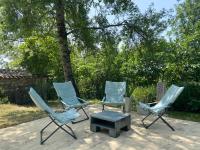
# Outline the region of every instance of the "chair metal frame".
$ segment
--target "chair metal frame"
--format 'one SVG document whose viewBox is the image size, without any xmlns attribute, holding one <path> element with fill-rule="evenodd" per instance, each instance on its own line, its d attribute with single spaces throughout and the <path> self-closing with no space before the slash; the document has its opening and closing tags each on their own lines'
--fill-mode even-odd
<svg viewBox="0 0 200 150">
<path fill-rule="evenodd" d="M 86 118 L 81 119 L 76 121 L 72 121 L 72 125 L 73 124 L 79 123 L 83 121 L 89 120 L 89 116 L 88 115 L 82 106 L 78 108 L 76 108 L 77 111 L 82 110 L 84 113 L 86 117 Z"/>
<path fill-rule="evenodd" d="M 40 143 L 41 145 L 46 141 L 60 129 L 61 129 L 71 136 L 75 139 L 77 139 L 77 138 L 74 132 L 71 127 L 67 125 L 67 124 L 71 122 L 80 115 L 77 112 L 77 111 L 71 109 L 71 110 L 63 112 L 56 112 L 50 107 L 49 107 L 36 91 L 32 88 L 30 88 L 29 94 L 31 98 L 36 105 L 38 107 L 46 113 L 48 114 L 48 117 L 52 120 L 49 123 L 40 130 Z M 47 127 L 48 127 L 53 123 L 58 126 L 57 127 L 54 131 L 50 133 L 47 137 L 43 138 L 43 133 Z M 63 129 L 64 124 L 71 132 L 67 131 L 64 127 Z M 67 114 L 62 114 L 62 113 L 66 113 Z M 68 115 L 70 116 L 65 116 Z M 70 112 L 71 111 L 73 112 Z"/>
<path fill-rule="evenodd" d="M 157 115 L 158 117 L 149 124 L 147 126 L 144 122 L 146 118 L 147 119 L 150 115 L 153 115 L 153 113 L 149 112 L 150 113 L 141 120 L 141 121 L 144 127 L 147 129 L 151 126 L 157 121 L 160 119 L 173 131 L 175 131 L 175 130 L 163 117 L 163 115 L 167 112 L 165 111 L 162 113 Z"/>
<path fill-rule="evenodd" d="M 145 104 L 146 106 L 144 107 L 147 107 L 147 110 L 146 110 L 148 113 L 141 121 L 144 127 L 147 129 L 151 126 L 157 121 L 160 119 L 173 131 L 175 131 L 175 130 L 163 117 L 163 116 L 167 111 L 167 110 L 174 102 L 181 93 L 183 91 L 184 87 L 178 87 L 174 85 L 173 85 L 168 89 L 175 87 L 180 89 L 177 90 L 179 90 L 177 95 L 172 99 L 175 99 L 171 102 L 168 102 L 168 105 L 161 106 L 157 106 L 161 109 L 157 112 L 154 112 L 154 110 L 151 110 L 151 107 L 155 106 L 159 103 L 157 102 Z M 151 122 L 151 123 L 147 125 L 144 123 L 145 119 L 146 119 L 151 115 L 157 115 L 157 118 Z M 165 96 L 164 94 L 163 98 Z"/>
<path fill-rule="evenodd" d="M 55 133 L 60 129 L 61 129 L 65 132 L 71 136 L 75 139 L 77 139 L 77 138 L 74 132 L 71 127 L 66 124 L 60 125 L 55 121 L 55 119 L 50 116 L 49 117 L 51 120 L 45 127 L 41 129 L 40 134 L 40 143 L 41 145 L 46 141 Z M 43 133 L 48 126 L 52 124 L 53 123 L 58 126 L 53 132 L 44 139 L 43 138 Z M 64 125 L 69 128 L 69 129 L 71 132 L 71 133 L 64 128 L 63 127 Z"/>
</svg>

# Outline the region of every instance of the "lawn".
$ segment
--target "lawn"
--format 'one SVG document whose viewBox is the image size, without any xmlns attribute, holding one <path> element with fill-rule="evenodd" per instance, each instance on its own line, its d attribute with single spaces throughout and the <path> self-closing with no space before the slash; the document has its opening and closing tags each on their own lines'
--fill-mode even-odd
<svg viewBox="0 0 200 150">
<path fill-rule="evenodd" d="M 0 107 L 0 128 L 3 128 L 15 125 L 26 122 L 37 119 L 41 118 L 46 116 L 46 114 L 38 109 L 37 107 L 32 106 L 26 107 L 28 106 L 22 106 L 11 104 L 1 104 Z"/>
<path fill-rule="evenodd" d="M 0 128 L 3 128 L 15 125 L 26 122 L 42 118 L 47 116 L 47 114 L 42 111 L 38 108 L 34 106 L 23 106 L 12 104 L 0 104 Z M 61 110 L 59 109 L 63 107 L 56 101 L 52 101 L 48 102 L 49 105 L 50 106 L 56 109 L 57 110 Z M 92 100 L 88 102 L 91 104 L 98 103 L 98 100 Z"/>
<path fill-rule="evenodd" d="M 11 104 L 1 104 L 0 107 L 0 128 L 3 128 L 15 125 L 26 122 L 42 118 L 47 116 L 46 114 L 36 107 L 34 106 L 22 106 Z M 168 116 L 174 118 L 193 121 L 200 122 L 200 114 L 191 113 L 185 112 L 178 112 L 174 111 L 172 112 L 168 112 Z M 55 108 L 61 108 L 61 106 L 56 102 L 50 102 L 50 106 L 52 106 Z M 94 102 L 90 101 L 91 105 L 93 103 L 94 105 Z"/>
<path fill-rule="evenodd" d="M 187 120 L 191 121 L 200 122 L 200 113 L 196 113 L 186 112 L 173 111 L 169 111 L 168 114 L 168 116 L 174 118 L 178 119 Z"/>
</svg>

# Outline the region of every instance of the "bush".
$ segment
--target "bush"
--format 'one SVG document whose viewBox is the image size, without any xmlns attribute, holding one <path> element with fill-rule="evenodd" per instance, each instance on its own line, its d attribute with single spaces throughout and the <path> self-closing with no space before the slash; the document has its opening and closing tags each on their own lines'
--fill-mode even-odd
<svg viewBox="0 0 200 150">
<path fill-rule="evenodd" d="M 4 95 L 6 94 L 5 93 L 3 89 L 1 87 L 0 89 L 0 104 L 5 104 L 9 103 L 8 97 Z"/>
<path fill-rule="evenodd" d="M 147 103 L 154 102 L 156 98 L 156 88 L 153 86 L 150 86 L 146 87 L 139 87 L 135 88 L 131 96 L 131 97 L 133 104 L 133 108 L 135 108 L 138 103 L 138 102 L 142 102 Z"/>
<path fill-rule="evenodd" d="M 8 97 L 0 97 L 0 104 L 6 104 L 10 103 L 8 99 Z"/>
<path fill-rule="evenodd" d="M 194 83 L 184 83 L 180 84 L 180 86 L 184 86 L 185 87 L 183 91 L 179 97 L 177 99 L 173 105 L 173 108 L 176 110 L 181 111 L 196 112 L 200 112 L 200 83 L 192 82 Z"/>
</svg>

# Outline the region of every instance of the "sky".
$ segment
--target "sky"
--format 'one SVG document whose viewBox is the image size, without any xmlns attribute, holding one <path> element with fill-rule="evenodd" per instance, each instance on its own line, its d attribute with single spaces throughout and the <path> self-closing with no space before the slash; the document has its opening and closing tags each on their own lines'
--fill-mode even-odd
<svg viewBox="0 0 200 150">
<path fill-rule="evenodd" d="M 134 0 L 135 2 L 138 6 L 141 11 L 144 12 L 148 7 L 151 3 L 154 3 L 154 8 L 157 10 L 162 10 L 163 8 L 168 9 L 174 9 L 176 4 L 180 3 L 182 1 L 184 0 L 180 0 L 180 2 L 176 2 L 178 1 L 176 0 Z"/>
</svg>

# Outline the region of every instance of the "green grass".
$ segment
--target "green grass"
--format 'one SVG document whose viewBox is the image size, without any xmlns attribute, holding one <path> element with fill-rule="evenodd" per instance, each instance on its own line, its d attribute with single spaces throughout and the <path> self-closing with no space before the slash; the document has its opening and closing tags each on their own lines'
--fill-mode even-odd
<svg viewBox="0 0 200 150">
<path fill-rule="evenodd" d="M 26 122 L 42 118 L 47 116 L 47 114 L 46 113 L 42 111 L 38 108 L 34 106 L 23 106 L 12 104 L 0 104 L 0 128 L 3 128 L 15 125 Z M 56 108 L 63 108 L 57 103 L 59 102 L 54 101 L 49 103 L 50 106 Z"/>
<path fill-rule="evenodd" d="M 0 128 L 3 128 L 15 125 L 26 122 L 41 118 L 45 117 L 46 115 L 46 114 L 38 109 L 39 108 L 34 107 L 20 106 L 12 104 L 1 104 L 0 107 Z"/>
<path fill-rule="evenodd" d="M 187 120 L 191 121 L 200 122 L 200 113 L 196 113 L 186 112 L 173 111 L 169 111 L 168 114 L 168 116 L 174 118 L 183 120 Z"/>
<path fill-rule="evenodd" d="M 22 123 L 27 122 L 38 119 L 42 118 L 47 116 L 47 114 L 42 111 L 38 108 L 34 106 L 23 106 L 12 104 L 0 104 L 0 128 L 3 128 L 15 125 Z M 48 105 L 54 108 L 58 111 L 62 109 L 62 108 L 61 104 L 57 101 L 51 101 L 47 103 L 49 104 Z M 100 103 L 100 101 L 96 99 L 88 101 L 91 104 L 96 104 Z"/>
<path fill-rule="evenodd" d="M 97 104 L 101 104 L 101 100 L 97 99 L 91 99 L 87 101 L 90 103 L 88 104 L 95 104 L 93 105 Z"/>
<path fill-rule="evenodd" d="M 42 118 L 47 116 L 46 113 L 45 113 L 38 108 L 34 106 L 22 106 L 11 104 L 0 104 L 0 128 L 3 128 L 15 125 L 26 122 Z M 170 111 L 169 113 L 168 111 L 168 116 L 174 118 L 185 120 L 195 121 L 196 122 L 200 122 L 200 114 L 194 113 L 184 112 Z M 48 104 L 52 107 L 53 107 L 57 109 L 62 107 L 57 101 L 53 101 Z M 88 101 L 91 104 L 100 104 L 101 101 L 100 101 L 96 99 Z"/>
<path fill-rule="evenodd" d="M 200 113 L 183 112 L 178 111 L 168 111 L 168 115 L 169 117 L 178 119 L 191 121 L 200 122 Z M 94 105 L 99 104 L 101 104 L 101 100 L 96 99 L 93 99 L 89 100 L 89 103 Z"/>
</svg>

